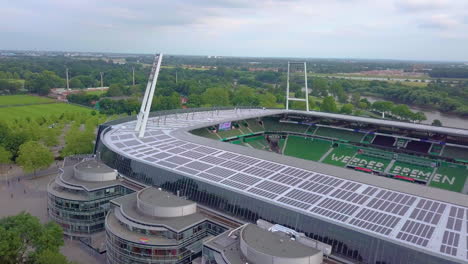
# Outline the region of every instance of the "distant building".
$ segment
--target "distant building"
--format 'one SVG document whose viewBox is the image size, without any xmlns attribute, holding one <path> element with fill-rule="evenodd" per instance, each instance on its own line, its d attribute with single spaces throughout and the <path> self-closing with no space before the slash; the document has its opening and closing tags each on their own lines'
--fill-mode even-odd
<svg viewBox="0 0 468 264">
<path fill-rule="evenodd" d="M 259 220 L 259 225 L 247 224 L 235 230 L 230 230 L 204 243 L 203 250 L 202 264 L 236 264 L 240 263 L 259 264 L 319 264 L 323 263 L 324 250 L 327 254 L 331 254 L 331 246 L 316 241 L 299 234 L 294 231 L 279 225 L 273 225 L 265 221 Z M 266 227 L 260 223 L 267 223 Z"/>
<path fill-rule="evenodd" d="M 59 224 L 63 229 L 66 236 L 72 238 L 87 240 L 91 240 L 92 235 L 104 230 L 104 223 L 106 215 L 109 209 L 109 201 L 120 196 L 133 192 L 132 188 L 124 186 L 117 171 L 100 162 L 93 159 L 81 162 L 73 166 L 64 167 L 61 172 L 54 180 L 50 182 L 47 189 L 48 193 L 48 214 L 51 219 Z"/>
<path fill-rule="evenodd" d="M 205 239 L 215 236 L 225 231 L 226 227 L 208 218 L 197 210 L 197 204 L 172 194 L 152 187 L 148 187 L 140 191 L 111 201 L 111 210 L 106 219 L 107 247 L 107 263 L 111 264 L 118 263 L 165 263 L 169 264 L 190 263 L 201 255 L 202 244 Z"/>
<path fill-rule="evenodd" d="M 91 87 L 93 88 L 77 89 L 55 88 L 52 88 L 47 96 L 53 98 L 60 101 L 67 101 L 67 96 L 70 94 L 75 94 L 84 92 L 101 91 L 105 92 L 110 88 L 108 87 Z"/>
</svg>

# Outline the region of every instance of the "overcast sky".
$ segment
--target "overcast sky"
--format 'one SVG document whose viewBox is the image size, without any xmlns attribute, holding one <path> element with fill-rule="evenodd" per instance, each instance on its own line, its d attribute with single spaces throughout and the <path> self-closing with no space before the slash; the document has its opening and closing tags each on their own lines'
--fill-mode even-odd
<svg viewBox="0 0 468 264">
<path fill-rule="evenodd" d="M 204 55 L 342 58 L 371 58 L 437 60 L 468 60 L 468 0 L 3 0 L 0 6 L 0 49 L 12 49 L 147 53 L 161 52 L 173 54 Z"/>
</svg>

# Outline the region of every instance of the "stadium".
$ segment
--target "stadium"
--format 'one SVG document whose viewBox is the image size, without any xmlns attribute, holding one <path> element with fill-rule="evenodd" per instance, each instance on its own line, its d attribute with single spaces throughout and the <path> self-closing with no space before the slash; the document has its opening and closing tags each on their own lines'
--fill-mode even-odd
<svg viewBox="0 0 468 264">
<path fill-rule="evenodd" d="M 261 219 L 288 227 L 332 246 L 333 258 L 344 261 L 364 263 L 461 263 L 468 262 L 468 202 L 467 195 L 468 130 L 319 112 L 276 109 L 191 109 L 150 113 L 141 136 L 134 129 L 138 126 L 135 116 L 100 125 L 95 152 L 100 160 L 127 178 L 177 194 L 229 216 L 247 222 L 254 222 Z"/>
</svg>

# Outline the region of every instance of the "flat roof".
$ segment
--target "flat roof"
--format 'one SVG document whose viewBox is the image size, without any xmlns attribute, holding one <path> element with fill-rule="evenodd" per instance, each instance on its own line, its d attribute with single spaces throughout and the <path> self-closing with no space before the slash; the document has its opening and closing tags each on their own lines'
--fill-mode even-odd
<svg viewBox="0 0 468 264">
<path fill-rule="evenodd" d="M 317 254 L 321 254 L 321 251 L 304 245 L 296 241 L 292 240 L 288 237 L 284 235 L 283 236 L 276 232 L 271 232 L 263 229 L 253 224 L 248 224 L 241 230 L 241 235 L 245 242 L 252 248 L 267 255 L 272 256 L 283 258 L 301 258 L 311 256 Z"/>
<path fill-rule="evenodd" d="M 76 169 L 83 172 L 94 173 L 98 174 L 99 173 L 109 173 L 114 172 L 114 169 L 110 168 L 110 167 L 103 163 L 93 159 L 94 160 L 87 160 L 79 163 L 75 165 Z"/>
<path fill-rule="evenodd" d="M 177 196 L 165 191 L 159 190 L 155 188 L 146 188 L 141 190 L 139 194 L 139 198 L 147 204 L 153 205 L 161 207 L 178 207 L 190 205 L 195 204 L 193 201 L 187 200 Z"/>
<path fill-rule="evenodd" d="M 85 181 L 75 177 L 74 175 L 74 171 L 73 166 L 63 167 L 63 173 L 62 173 L 58 176 L 62 182 L 67 184 L 73 187 L 77 187 L 82 188 L 87 191 L 92 191 L 101 189 L 118 185 L 121 185 L 121 180 L 117 179 L 118 180 L 104 181 Z"/>
<path fill-rule="evenodd" d="M 373 177 L 367 174 L 316 162 L 308 161 L 226 143 L 193 135 L 187 131 L 226 122 L 289 113 L 317 116 L 316 112 L 257 109 L 233 109 L 158 116 L 149 119 L 146 133 L 142 139 L 134 132 L 135 120 L 111 126 L 101 140 L 110 149 L 131 159 L 202 181 L 316 218 L 323 220 L 437 256 L 459 262 L 467 262 L 467 245 L 468 199 L 466 195 L 439 189 L 407 183 L 381 177 Z M 428 130 L 436 127 L 389 121 L 403 127 L 424 129 Z M 446 237 L 458 237 L 455 244 L 448 245 Z M 462 225 L 452 226 L 450 221 L 462 221 Z M 380 123 L 386 120 L 371 119 Z M 467 135 L 467 130 L 459 130 Z M 452 132 L 459 131 L 448 128 Z"/>
<path fill-rule="evenodd" d="M 152 226 L 162 226 L 173 231 L 178 232 L 182 231 L 206 220 L 209 220 L 205 216 L 197 212 L 193 214 L 188 215 L 179 217 L 158 217 L 147 215 L 140 211 L 137 207 L 137 192 L 111 200 L 111 202 L 119 206 L 122 213 L 125 217 L 130 219 L 136 223 Z"/>
</svg>

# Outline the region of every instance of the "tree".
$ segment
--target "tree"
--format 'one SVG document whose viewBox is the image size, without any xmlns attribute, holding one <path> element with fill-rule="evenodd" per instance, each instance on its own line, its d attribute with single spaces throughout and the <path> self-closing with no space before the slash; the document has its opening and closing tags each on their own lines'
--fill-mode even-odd
<svg viewBox="0 0 468 264">
<path fill-rule="evenodd" d="M 328 96 L 324 98 L 321 105 L 321 111 L 325 112 L 329 112 L 334 113 L 338 112 L 338 111 L 335 100 L 332 96 Z"/>
<path fill-rule="evenodd" d="M 346 104 L 342 105 L 340 112 L 344 114 L 352 114 L 354 107 L 353 105 L 348 103 L 349 104 Z"/>
<path fill-rule="evenodd" d="M 5 264 L 30 263 L 61 263 L 66 264 L 67 262 L 65 257 L 59 253 L 59 249 L 63 244 L 63 232 L 60 226 L 52 222 L 42 225 L 38 218 L 33 216 L 28 213 L 20 213 L 19 215 L 6 217 L 0 220 L 0 263 Z M 57 262 L 60 258 L 61 262 Z"/>
<path fill-rule="evenodd" d="M 259 105 L 266 108 L 272 108 L 277 106 L 276 98 L 275 95 L 272 94 L 267 92 L 267 93 L 259 95 Z"/>
<path fill-rule="evenodd" d="M 88 154 L 93 152 L 93 145 L 94 135 L 92 131 L 81 131 L 78 129 L 70 129 L 65 136 L 65 140 L 66 144 L 64 148 L 63 148 L 61 152 L 61 156 L 65 157 L 66 156 L 78 154 Z"/>
<path fill-rule="evenodd" d="M 0 174 L 5 174 L 8 166 L 11 162 L 12 154 L 2 146 L 0 144 Z"/>
<path fill-rule="evenodd" d="M 251 88 L 243 85 L 238 87 L 236 91 L 234 93 L 232 100 L 233 104 L 237 106 L 254 106 L 258 105 L 259 101 L 255 93 L 255 89 Z"/>
<path fill-rule="evenodd" d="M 204 104 L 211 106 L 228 106 L 230 105 L 229 100 L 229 93 L 227 89 L 221 88 L 208 88 L 202 95 L 203 100 L 202 98 Z"/>
<path fill-rule="evenodd" d="M 114 84 L 110 85 L 108 90 L 107 92 L 107 96 L 111 97 L 115 97 L 122 96 L 125 94 L 125 89 L 124 85 L 120 84 Z"/>
<path fill-rule="evenodd" d="M 53 155 L 49 149 L 40 143 L 35 141 L 30 141 L 21 145 L 19 149 L 19 155 L 16 161 L 26 172 L 30 172 L 34 171 L 34 172 L 38 169 L 46 168 L 52 164 L 54 160 Z"/>
<path fill-rule="evenodd" d="M 433 126 L 440 126 L 438 127 L 442 126 L 442 122 L 440 120 L 436 119 L 434 119 L 432 123 Z"/>
<path fill-rule="evenodd" d="M 352 93 L 351 99 L 351 103 L 355 106 L 359 106 L 358 105 L 361 99 L 360 93 L 356 92 Z"/>
<path fill-rule="evenodd" d="M 422 112 L 420 111 L 414 114 L 414 118 L 413 118 L 414 120 L 419 122 L 427 120 L 427 118 L 425 114 Z"/>
</svg>

